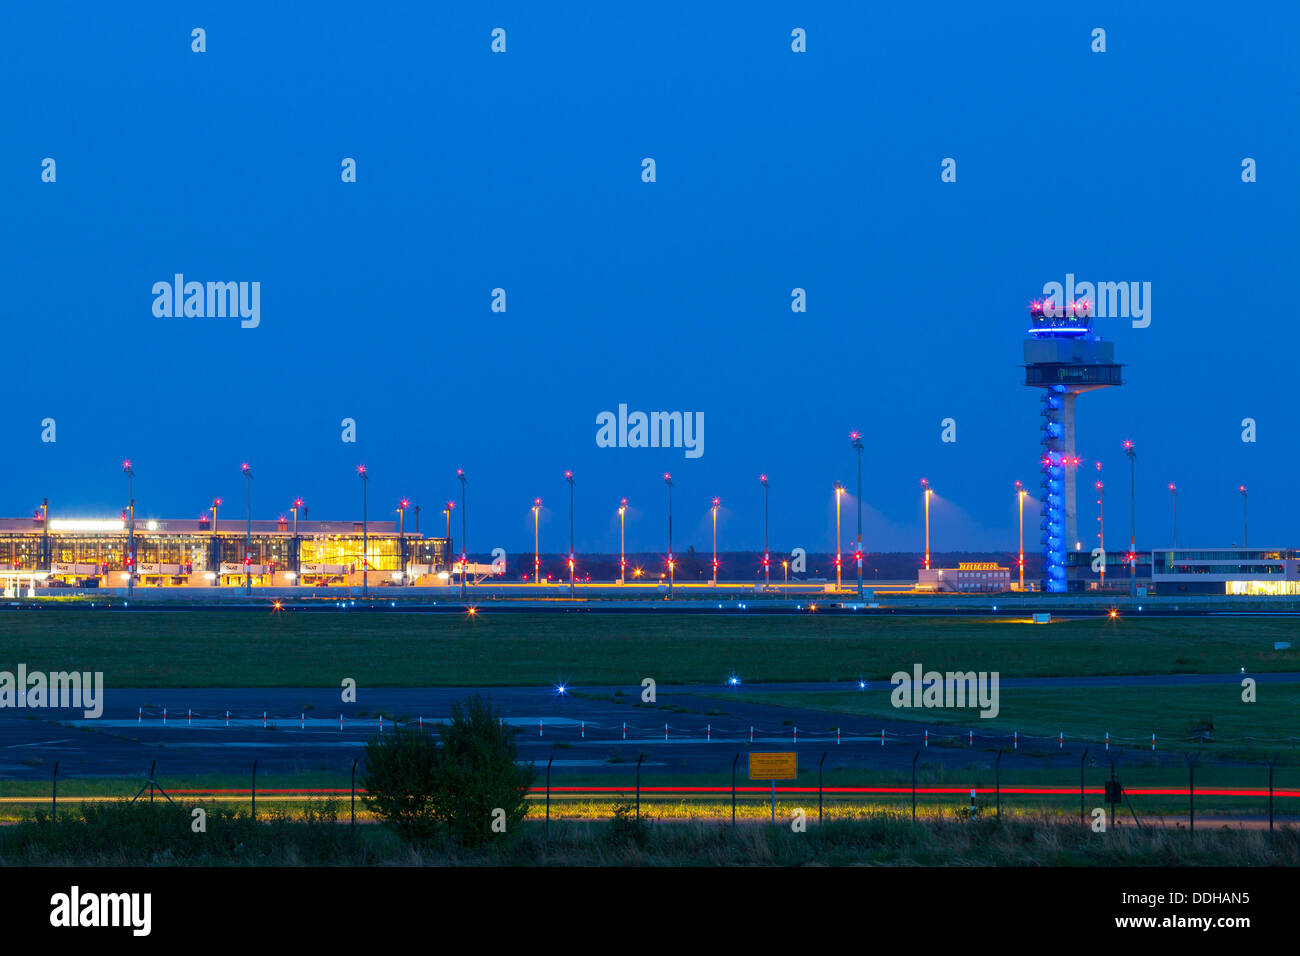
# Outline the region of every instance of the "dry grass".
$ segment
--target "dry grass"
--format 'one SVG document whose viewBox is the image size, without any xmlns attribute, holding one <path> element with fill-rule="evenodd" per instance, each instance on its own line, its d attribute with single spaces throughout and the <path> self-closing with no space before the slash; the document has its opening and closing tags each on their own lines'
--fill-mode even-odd
<svg viewBox="0 0 1300 956">
<path fill-rule="evenodd" d="M 790 825 L 787 804 L 778 805 L 778 825 L 765 824 L 760 805 L 750 803 L 736 828 L 717 820 L 669 819 L 666 804 L 644 805 L 641 822 L 625 812 L 618 820 L 552 819 L 549 828 L 534 816 L 503 841 L 471 852 L 442 839 L 426 846 L 408 846 L 382 826 L 347 827 L 339 806 L 320 807 L 305 820 L 274 812 L 254 823 L 243 811 L 210 808 L 206 833 L 193 834 L 188 806 L 113 803 L 89 805 L 54 822 L 40 818 L 0 829 L 0 865 L 230 866 L 365 865 L 540 866 L 788 866 L 823 865 L 988 866 L 1294 866 L 1300 864 L 1300 827 L 1281 828 L 1275 833 L 1234 829 L 1138 829 L 1127 825 L 1102 834 L 1056 815 L 1021 814 L 971 820 L 948 813 L 930 812 L 911 823 L 910 812 L 878 807 L 870 819 L 834 819 L 818 825 L 815 804 L 801 833 Z"/>
</svg>

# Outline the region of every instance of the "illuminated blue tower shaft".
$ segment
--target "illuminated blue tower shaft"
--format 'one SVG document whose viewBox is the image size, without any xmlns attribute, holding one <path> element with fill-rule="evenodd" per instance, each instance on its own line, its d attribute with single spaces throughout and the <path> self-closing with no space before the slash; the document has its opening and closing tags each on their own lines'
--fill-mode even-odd
<svg viewBox="0 0 1300 956">
<path fill-rule="evenodd" d="M 1073 416 L 1075 395 L 1062 385 L 1053 385 L 1046 388 L 1041 399 L 1041 493 L 1040 545 L 1044 563 L 1044 591 L 1063 592 L 1067 589 L 1065 563 L 1065 553 L 1077 540 L 1077 517 L 1075 503 L 1075 460 Z"/>
</svg>

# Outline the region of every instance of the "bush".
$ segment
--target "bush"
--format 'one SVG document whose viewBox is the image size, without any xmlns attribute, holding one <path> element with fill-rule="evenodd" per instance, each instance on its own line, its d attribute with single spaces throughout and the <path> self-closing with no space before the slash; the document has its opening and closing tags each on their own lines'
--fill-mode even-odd
<svg viewBox="0 0 1300 956">
<path fill-rule="evenodd" d="M 442 755 L 433 738 L 423 731 L 399 727 L 390 733 L 380 734 L 366 744 L 365 767 L 361 780 L 364 805 L 405 840 L 418 843 L 426 842 L 435 834 L 437 823 L 433 795 L 438 788 Z"/>
<path fill-rule="evenodd" d="M 442 758 L 434 798 L 437 816 L 446 826 L 451 836 L 463 846 L 479 846 L 493 836 L 494 812 L 505 823 L 505 836 L 512 834 L 528 812 L 527 793 L 535 777 L 532 766 L 520 766 L 513 731 L 502 727 L 497 714 L 488 701 L 475 694 L 463 704 L 453 702 L 451 720 L 439 728 Z"/>
<path fill-rule="evenodd" d="M 404 839 L 425 844 L 442 828 L 462 847 L 480 846 L 501 830 L 493 828 L 498 819 L 504 824 L 504 835 L 512 834 L 527 812 L 527 792 L 535 776 L 531 767 L 520 766 L 512 731 L 502 727 L 490 703 L 476 695 L 464 703 L 453 703 L 451 721 L 440 726 L 438 738 L 422 731 L 402 728 L 371 740 L 366 746 L 366 768 L 362 781 L 365 805 Z"/>
<path fill-rule="evenodd" d="M 645 819 L 636 817 L 634 806 L 624 801 L 615 805 L 607 836 L 610 842 L 615 844 L 632 843 L 644 848 L 649 831 L 648 825 Z"/>
</svg>

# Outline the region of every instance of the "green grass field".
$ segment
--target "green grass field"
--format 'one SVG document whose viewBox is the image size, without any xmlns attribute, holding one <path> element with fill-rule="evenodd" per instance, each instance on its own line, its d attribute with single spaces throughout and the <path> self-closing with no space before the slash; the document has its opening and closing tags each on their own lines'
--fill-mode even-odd
<svg viewBox="0 0 1300 956">
<path fill-rule="evenodd" d="M 579 685 L 638 683 L 648 673 L 661 682 L 715 682 L 733 671 L 753 681 L 883 679 L 919 661 L 928 669 L 997 670 L 1005 677 L 1036 676 L 1300 670 L 1300 648 L 1273 652 L 1273 641 L 1295 639 L 1296 623 L 1276 618 L 1084 619 L 1037 626 L 1009 619 L 832 616 L 770 617 L 494 613 L 485 607 L 473 618 L 462 614 L 386 614 L 334 612 L 190 611 L 140 613 L 54 610 L 5 614 L 0 620 L 0 669 L 59 670 L 103 671 L 109 686 L 168 687 L 239 686 L 336 686 L 342 673 L 367 686 L 521 685 L 547 683 L 561 677 Z"/>
</svg>

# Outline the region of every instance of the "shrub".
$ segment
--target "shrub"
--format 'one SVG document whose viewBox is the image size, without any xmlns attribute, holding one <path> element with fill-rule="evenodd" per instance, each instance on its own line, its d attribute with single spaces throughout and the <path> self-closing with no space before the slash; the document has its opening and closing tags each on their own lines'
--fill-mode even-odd
<svg viewBox="0 0 1300 956">
<path fill-rule="evenodd" d="M 366 770 L 362 780 L 365 805 L 405 840 L 427 844 L 441 828 L 461 846 L 478 847 L 494 835 L 493 825 L 498 819 L 505 824 L 504 835 L 511 835 L 527 813 L 527 791 L 535 776 L 532 768 L 518 765 L 518 749 L 511 731 L 502 727 L 495 711 L 487 701 L 476 695 L 463 703 L 453 703 L 450 722 L 440 725 L 437 738 L 422 731 L 402 728 L 374 739 L 366 747 Z"/>
<path fill-rule="evenodd" d="M 434 835 L 438 821 L 433 796 L 438 788 L 442 755 L 434 739 L 423 731 L 399 727 L 390 733 L 380 734 L 366 744 L 365 767 L 361 781 L 365 793 L 362 799 L 366 807 L 404 839 L 418 843 L 427 841 Z"/>
<path fill-rule="evenodd" d="M 497 714 L 489 702 L 475 694 L 463 704 L 453 702 L 450 722 L 440 725 L 441 758 L 434 797 L 437 817 L 445 824 L 451 836 L 463 846 L 478 846 L 493 837 L 494 811 L 502 810 L 506 836 L 511 835 L 527 813 L 527 792 L 535 777 L 533 767 L 518 764 L 518 751 L 512 730 L 502 727 Z"/>
<path fill-rule="evenodd" d="M 615 805 L 607 836 L 611 843 L 620 844 L 629 842 L 634 843 L 639 847 L 644 847 L 648 834 L 648 826 L 645 820 L 637 817 L 632 804 L 621 802 Z"/>
</svg>

